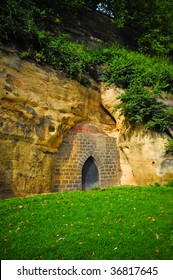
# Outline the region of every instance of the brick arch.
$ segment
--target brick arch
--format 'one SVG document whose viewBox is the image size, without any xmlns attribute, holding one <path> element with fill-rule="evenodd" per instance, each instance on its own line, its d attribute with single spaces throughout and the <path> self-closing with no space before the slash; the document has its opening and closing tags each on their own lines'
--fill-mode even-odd
<svg viewBox="0 0 173 280">
<path fill-rule="evenodd" d="M 86 161 L 89 157 L 93 157 L 97 166 L 99 174 L 99 186 L 104 189 L 105 187 L 119 184 L 120 174 L 120 169 L 119 156 L 116 144 L 116 139 L 109 136 L 102 132 L 102 130 L 96 126 L 92 124 L 87 124 L 85 123 L 73 128 L 64 138 L 62 143 L 57 153 L 56 160 L 53 177 L 53 191 L 61 191 L 82 190 L 82 169 Z"/>
<path fill-rule="evenodd" d="M 97 165 L 99 170 L 102 171 L 104 168 L 103 164 L 100 158 L 96 153 L 92 151 L 87 151 L 89 152 L 86 152 L 80 160 L 78 164 L 78 167 L 77 167 L 79 171 L 80 171 L 86 161 L 89 157 L 94 157 L 92 158 L 96 161 L 96 165 Z"/>
<path fill-rule="evenodd" d="M 96 153 L 92 151 L 89 151 L 85 153 L 85 154 L 80 160 L 77 168 L 80 173 L 82 174 L 82 170 L 85 163 L 90 157 L 92 157 L 98 169 L 99 177 L 99 183 L 98 187 L 101 187 L 102 185 L 102 176 L 103 178 L 102 174 L 104 173 L 104 164 L 103 164 L 101 159 Z M 81 179 L 82 181 L 82 177 L 81 175 Z"/>
<path fill-rule="evenodd" d="M 106 133 L 99 127 L 95 124 L 90 123 L 86 123 L 86 122 L 84 123 L 80 123 L 75 126 L 70 130 L 73 132 L 87 134 L 99 134 L 106 135 Z"/>
</svg>

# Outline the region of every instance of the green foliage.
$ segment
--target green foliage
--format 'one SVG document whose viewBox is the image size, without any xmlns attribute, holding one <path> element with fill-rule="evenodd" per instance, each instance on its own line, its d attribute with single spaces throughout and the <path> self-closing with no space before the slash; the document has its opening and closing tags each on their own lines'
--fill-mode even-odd
<svg viewBox="0 0 173 280">
<path fill-rule="evenodd" d="M 20 40 L 25 41 L 30 40 L 35 32 L 36 27 L 34 19 L 34 16 L 36 12 L 35 8 L 33 5 L 33 1 L 31 0 L 25 0 L 27 1 L 19 0 L 21 1 L 13 0 L 2 0 L 0 4 L 0 39 L 3 40 Z"/>
<path fill-rule="evenodd" d="M 77 11 L 79 7 L 83 4 L 83 0 L 79 0 L 51 1 L 42 0 L 44 1 L 36 0 L 2 0 L 0 4 L 0 40 L 4 42 L 20 42 L 20 46 L 23 44 L 24 47 L 28 46 L 32 46 L 37 47 L 37 40 L 38 32 L 44 32 L 48 31 L 48 22 L 53 15 L 55 23 L 59 24 L 60 20 L 60 16 L 63 10 L 64 14 L 74 15 Z"/>
<path fill-rule="evenodd" d="M 95 63 L 95 59 L 94 52 L 90 51 L 88 48 L 81 44 L 76 43 L 72 43 L 68 34 L 63 34 L 57 37 L 54 36 L 49 32 L 38 31 L 38 38 L 40 46 L 40 50 L 35 52 L 31 54 L 35 58 L 37 62 L 41 63 L 45 63 L 52 66 L 56 69 L 62 70 L 68 74 L 71 78 L 78 79 L 80 81 L 84 79 L 84 75 L 87 75 L 93 68 Z"/>
<path fill-rule="evenodd" d="M 173 180 L 168 181 L 165 185 L 166 186 L 170 188 L 173 187 Z M 172 239 L 172 241 L 173 241 L 173 240 Z"/>
<path fill-rule="evenodd" d="M 162 103 L 157 101 L 157 96 L 152 92 L 146 88 L 134 84 L 120 96 L 122 103 L 115 108 L 117 109 L 121 108 L 123 114 L 125 115 L 127 120 L 132 123 L 143 123 L 146 128 L 159 131 L 166 131 L 173 123 L 173 108 L 168 107 Z"/>
<path fill-rule="evenodd" d="M 128 27 L 132 39 L 140 51 L 154 55 L 171 55 L 173 51 L 173 41 L 172 37 L 173 29 L 173 4 L 172 0 L 163 1 L 157 0 L 152 0 L 152 6 L 150 0 L 143 1 L 141 0 L 134 1 L 124 0 L 121 1 L 117 0 L 88 1 L 90 0 L 70 0 L 58 1 L 54 0 L 50 1 L 42 0 L 2 0 L 0 6 L 0 40 L 17 40 L 26 45 L 33 41 L 37 40 L 36 34 L 40 26 L 47 29 L 47 19 L 53 16 L 56 23 L 58 24 L 63 17 L 72 17 L 76 16 L 79 9 L 82 5 L 86 4 L 93 8 L 105 13 L 111 17 L 116 27 L 124 30 Z M 132 33 L 130 30 L 136 31 Z"/>
<path fill-rule="evenodd" d="M 67 73 L 70 77 L 75 78 L 81 81 L 85 79 L 83 74 L 85 74 L 92 69 L 92 65 L 95 63 L 93 53 L 95 52 L 89 51 L 83 44 L 72 43 L 68 34 L 55 34 L 47 27 L 48 23 L 47 22 L 50 16 L 54 15 L 54 20 L 55 24 L 59 24 L 60 19 L 61 18 L 54 14 L 61 13 L 62 9 L 64 12 L 68 10 L 71 13 L 82 5 L 83 1 L 79 0 L 65 1 L 61 2 L 57 1 L 49 2 L 36 0 L 34 3 L 33 0 L 3 0 L 0 7 L 0 40 L 3 42 L 14 42 L 20 45 L 21 51 L 21 57 L 26 58 L 34 58 L 37 62 L 50 65 Z"/>
<path fill-rule="evenodd" d="M 168 60 L 155 57 L 152 58 L 141 54 L 123 49 L 121 49 L 114 45 L 108 48 L 104 48 L 102 52 L 98 58 L 100 62 L 106 65 L 106 69 L 104 72 L 104 81 L 111 83 L 123 88 L 128 88 L 132 84 L 137 83 L 143 86 L 152 87 L 158 90 L 158 94 L 160 90 L 167 90 L 172 91 L 173 81 L 173 67 Z"/>
<path fill-rule="evenodd" d="M 167 131 L 168 128 L 173 125 L 173 108 L 169 107 L 158 101 L 162 98 L 164 92 L 168 91 L 173 93 L 173 67 L 168 60 L 155 57 L 151 58 L 135 52 L 131 52 L 120 48 L 114 45 L 114 46 L 108 48 L 104 48 L 98 56 L 98 61 L 106 67 L 103 73 L 103 81 L 104 81 L 110 84 L 115 84 L 120 87 L 125 89 L 125 92 L 119 97 L 122 103 L 115 109 L 121 108 L 123 113 L 128 121 L 134 123 L 143 123 L 146 128 L 159 131 Z"/>
<path fill-rule="evenodd" d="M 55 67 L 61 68 L 62 69 L 72 77 L 75 78 L 81 78 L 82 74 L 86 71 L 87 68 L 90 68 L 91 58 L 90 54 L 87 50 L 86 47 L 80 44 L 75 44 L 71 42 L 68 35 L 63 35 L 56 38 L 55 38 L 50 42 L 49 49 L 48 60 L 50 59 Z"/>
<path fill-rule="evenodd" d="M 25 45 L 37 40 L 36 32 L 42 26 L 43 29 L 47 28 L 48 19 L 53 16 L 54 20 L 58 25 L 63 17 L 73 18 L 76 16 L 79 9 L 82 5 L 86 4 L 93 8 L 98 10 L 110 16 L 116 27 L 124 30 L 128 27 L 132 39 L 140 51 L 154 55 L 171 55 L 173 51 L 173 41 L 172 37 L 173 29 L 173 4 L 172 0 L 165 1 L 153 0 L 151 5 L 150 0 L 143 1 L 141 0 L 134 1 L 124 0 L 121 1 L 117 0 L 104 0 L 100 1 L 96 0 L 92 1 L 88 0 L 68 0 L 60 1 L 54 0 L 50 1 L 42 0 L 2 0 L 0 4 L 0 40 L 17 40 L 21 42 Z"/>
<path fill-rule="evenodd" d="M 109 188 L 104 191 L 96 190 L 85 192 L 80 191 L 68 193 L 64 193 L 30 196 L 23 198 L 16 198 L 1 200 L 0 205 L 1 218 L 0 223 L 1 228 L 0 235 L 1 240 L 0 253 L 1 259 L 19 259 L 24 260 L 39 259 L 46 260 L 81 259 L 116 260 L 161 259 L 172 259 L 172 242 L 171 238 L 172 230 L 172 202 L 173 188 L 166 186 L 156 186 L 130 187 L 126 186 L 120 187 Z"/>
<path fill-rule="evenodd" d="M 54 0 L 50 1 L 44 0 L 34 0 L 35 5 L 43 9 L 48 8 L 50 9 L 51 8 L 55 9 L 55 11 L 59 11 L 65 9 L 65 11 L 69 10 L 70 11 L 71 9 L 75 9 L 75 10 L 82 6 L 84 3 L 84 1 L 82 0 L 66 0 L 60 1 Z"/>
<path fill-rule="evenodd" d="M 169 54 L 170 50 L 169 45 L 171 42 L 171 37 L 162 34 L 161 30 L 157 29 L 152 29 L 149 34 L 145 34 L 140 38 L 138 40 L 138 48 L 140 52 L 145 53 L 149 53 L 152 55 L 164 56 L 168 54 Z"/>
<path fill-rule="evenodd" d="M 173 138 L 168 138 L 168 140 L 166 146 L 167 147 L 165 147 L 167 152 L 173 154 Z"/>
<path fill-rule="evenodd" d="M 158 97 L 162 95 L 163 91 L 173 93 L 173 65 L 165 58 L 144 56 L 142 54 L 119 48 L 115 45 L 109 46 L 98 46 L 98 48 L 92 49 L 81 44 L 72 42 L 68 34 L 60 34 L 52 31 L 48 24 L 49 20 L 53 16 L 55 26 L 59 25 L 61 18 L 64 14 L 69 12 L 73 14 L 83 5 L 83 0 L 48 1 L 32 0 L 2 0 L 0 6 L 0 40 L 3 42 L 19 42 L 21 49 L 21 57 L 35 59 L 38 63 L 47 64 L 55 68 L 63 71 L 70 77 L 78 80 L 86 86 L 89 82 L 88 76 L 91 75 L 97 79 L 98 72 L 101 72 L 102 80 L 110 84 L 114 84 L 125 89 L 125 93 L 120 98 L 122 102 L 121 108 L 127 119 L 131 122 L 144 123 L 146 128 L 162 131 L 166 131 L 169 127 L 173 125 L 173 114 L 172 109 L 157 101 Z M 173 14 L 170 10 L 171 5 L 169 0 L 165 3 L 155 0 L 152 7 L 149 1 L 132 1 L 131 6 L 127 0 L 119 1 L 99 1 L 95 0 L 91 4 L 91 0 L 86 2 L 94 8 L 101 7 L 114 15 L 114 21 L 119 22 L 122 26 L 129 22 L 131 28 L 134 23 L 138 22 L 137 29 L 143 34 L 136 39 L 141 52 L 149 52 L 153 55 L 163 56 L 169 53 L 171 44 L 173 47 L 173 42 L 170 35 L 171 29 L 173 32 L 173 21 L 160 26 L 167 15 L 169 22 L 172 18 Z M 151 10 L 146 20 L 145 16 L 151 7 Z M 158 6 L 158 11 L 155 16 L 155 10 Z"/>
<path fill-rule="evenodd" d="M 118 28 L 126 30 L 127 28 L 131 38 L 141 51 L 149 54 L 162 56 L 163 55 L 172 54 L 173 50 L 172 43 L 173 45 L 173 40 L 172 36 L 173 30 L 173 0 L 152 0 L 152 6 L 150 0 L 129 0 L 113 0 L 115 1 L 109 0 L 95 0 L 93 1 L 85 0 L 86 3 L 93 8 L 98 9 L 99 11 L 112 17 L 113 21 Z"/>
</svg>

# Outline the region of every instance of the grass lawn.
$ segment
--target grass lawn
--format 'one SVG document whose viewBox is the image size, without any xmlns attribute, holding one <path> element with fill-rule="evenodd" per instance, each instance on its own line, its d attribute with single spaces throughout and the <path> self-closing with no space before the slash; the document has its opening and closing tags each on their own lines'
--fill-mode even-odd
<svg viewBox="0 0 173 280">
<path fill-rule="evenodd" d="M 0 201 L 0 207 L 1 219 L 0 217 L 1 238 L 0 255 L 1 259 L 67 259 L 71 260 L 76 259 L 95 259 L 99 260 L 103 259 L 108 260 L 125 259 L 130 260 L 147 259 L 162 259 L 173 259 L 173 187 L 163 186 L 148 186 L 146 187 L 117 187 L 106 189 L 105 191 L 97 190 L 85 192 L 79 191 L 68 193 L 61 193 L 31 196 L 23 198 L 13 198 Z"/>
</svg>

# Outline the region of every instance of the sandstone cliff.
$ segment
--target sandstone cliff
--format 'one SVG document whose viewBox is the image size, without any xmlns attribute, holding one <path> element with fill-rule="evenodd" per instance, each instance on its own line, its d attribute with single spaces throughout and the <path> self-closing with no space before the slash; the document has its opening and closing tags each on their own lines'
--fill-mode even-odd
<svg viewBox="0 0 173 280">
<path fill-rule="evenodd" d="M 0 147 L 0 185 L 1 195 L 24 195 L 32 193 L 50 192 L 52 188 L 52 175 L 56 153 L 64 136 L 75 124 L 86 121 L 98 124 L 108 134 L 115 130 L 115 123 L 113 119 L 102 106 L 99 89 L 95 86 L 88 88 L 82 86 L 76 81 L 66 79 L 62 73 L 58 73 L 49 68 L 37 66 L 35 63 L 20 60 L 17 53 L 0 51 L 0 56 Z"/>
<path fill-rule="evenodd" d="M 104 85 L 101 91 L 101 97 L 103 106 L 112 114 L 117 123 L 117 132 L 116 132 L 118 144 L 120 155 L 122 175 L 121 180 L 122 185 L 128 184 L 137 185 L 142 185 L 151 184 L 156 182 L 160 183 L 164 183 L 168 181 L 173 179 L 173 155 L 167 154 L 165 150 L 165 146 L 167 142 L 167 136 L 163 133 L 159 133 L 147 130 L 142 126 L 135 126 L 133 127 L 129 125 L 124 123 L 124 116 L 120 116 L 120 112 L 116 112 L 112 113 L 115 106 L 120 101 L 116 98 L 122 93 L 123 90 L 114 86 L 107 88 Z"/>
<path fill-rule="evenodd" d="M 116 101 L 116 96 L 122 90 L 115 88 L 106 88 L 93 83 L 91 87 L 84 87 L 76 81 L 67 79 L 61 72 L 57 72 L 47 67 L 42 67 L 32 62 L 21 60 L 16 52 L 0 50 L 0 54 L 0 191 L 1 197 L 25 195 L 35 193 L 52 192 L 53 173 L 56 155 L 62 141 L 64 137 L 76 124 L 85 122 L 95 124 L 105 132 L 108 136 L 115 137 L 115 146 L 117 138 L 120 157 L 120 162 L 122 175 L 121 180 L 121 184 L 147 184 L 157 182 L 164 182 L 173 178 L 173 157 L 165 154 L 164 146 L 167 136 L 147 131 L 142 128 L 134 129 L 123 125 L 123 118 L 117 113 L 111 113 Z"/>
</svg>

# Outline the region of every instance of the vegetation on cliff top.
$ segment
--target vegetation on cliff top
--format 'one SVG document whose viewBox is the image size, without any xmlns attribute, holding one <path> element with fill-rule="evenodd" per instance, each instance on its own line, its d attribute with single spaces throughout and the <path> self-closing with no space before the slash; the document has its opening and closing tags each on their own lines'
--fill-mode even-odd
<svg viewBox="0 0 173 280">
<path fill-rule="evenodd" d="M 148 128 L 160 131 L 168 131 L 169 127 L 173 126 L 173 109 L 160 102 L 170 94 L 171 98 L 173 93 L 173 66 L 170 59 L 173 51 L 173 16 L 172 1 L 162 1 L 156 0 L 152 1 L 152 7 L 149 0 L 143 1 L 139 0 L 135 1 L 131 0 L 116 1 L 106 0 L 101 1 L 67 0 L 63 1 L 17 0 L 2 0 L 0 6 L 0 41 L 4 44 L 15 43 L 21 52 L 21 57 L 26 58 L 31 58 L 40 63 L 49 65 L 65 72 L 72 78 L 79 80 L 83 84 L 87 85 L 89 81 L 88 77 L 91 76 L 97 80 L 102 80 L 110 84 L 114 84 L 126 90 L 120 98 L 122 102 L 120 106 L 127 119 L 131 122 L 142 122 Z M 61 34 L 58 27 L 63 20 L 64 14 L 76 16 L 80 8 L 84 3 L 111 16 L 116 28 L 124 29 L 128 26 L 135 31 L 136 36 L 132 38 L 136 47 L 136 52 L 126 50 L 117 46 L 116 43 L 110 46 L 100 45 L 94 48 L 89 47 L 79 43 L 72 42 L 68 34 Z M 97 74 L 101 72 L 101 77 Z"/>
<path fill-rule="evenodd" d="M 57 23 L 61 20 L 63 20 L 64 15 L 70 17 L 76 15 L 76 16 L 81 7 L 85 4 L 92 8 L 110 16 L 116 27 L 122 30 L 128 27 L 131 38 L 139 51 L 156 55 L 172 55 L 173 51 L 173 4 L 172 0 L 152 0 L 152 6 L 150 0 L 99 0 L 66 0 L 60 1 L 54 0 L 50 1 L 42 0 L 1 0 L 0 9 L 0 38 L 10 40 L 15 38 L 15 40 L 20 39 L 25 44 L 31 43 L 31 40 L 38 41 L 37 31 L 43 29 L 48 28 L 48 22 L 52 16 Z"/>
</svg>

